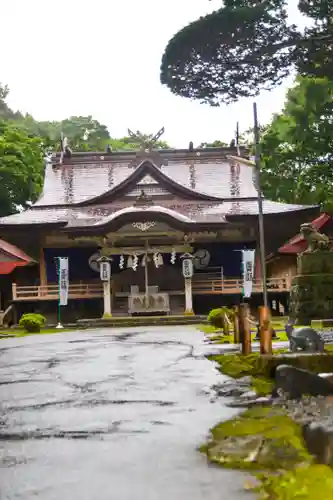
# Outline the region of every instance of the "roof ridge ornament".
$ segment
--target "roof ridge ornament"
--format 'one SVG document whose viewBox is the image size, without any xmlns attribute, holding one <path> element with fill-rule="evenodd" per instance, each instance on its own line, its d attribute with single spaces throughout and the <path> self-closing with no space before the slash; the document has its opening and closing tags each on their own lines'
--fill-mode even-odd
<svg viewBox="0 0 333 500">
<path fill-rule="evenodd" d="M 134 133 L 134 132 L 129 129 L 128 130 L 128 134 L 130 138 L 131 138 L 133 142 L 139 145 L 141 151 L 145 151 L 146 153 L 150 153 L 153 149 L 153 147 L 160 138 L 164 133 L 166 128 L 162 127 L 156 134 L 144 134 L 139 131 L 139 130 Z"/>
</svg>

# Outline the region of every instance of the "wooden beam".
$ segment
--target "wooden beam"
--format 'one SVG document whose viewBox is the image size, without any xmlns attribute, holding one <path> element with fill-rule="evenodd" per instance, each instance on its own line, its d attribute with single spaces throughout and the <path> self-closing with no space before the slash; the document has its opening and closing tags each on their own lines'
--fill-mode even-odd
<svg viewBox="0 0 333 500">
<path fill-rule="evenodd" d="M 193 251 L 193 247 L 189 245 L 168 245 L 166 246 L 150 246 L 147 250 L 144 246 L 140 247 L 103 247 L 101 250 L 101 254 L 106 256 L 113 255 L 133 255 L 138 254 L 136 255 L 142 254 L 148 251 L 148 253 L 171 253 L 174 251 L 177 253 L 189 253 Z"/>
</svg>

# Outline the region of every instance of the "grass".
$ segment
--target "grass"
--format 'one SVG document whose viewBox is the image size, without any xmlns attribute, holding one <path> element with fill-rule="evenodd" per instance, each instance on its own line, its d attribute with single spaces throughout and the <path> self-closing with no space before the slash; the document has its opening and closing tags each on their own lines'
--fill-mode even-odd
<svg viewBox="0 0 333 500">
<path fill-rule="evenodd" d="M 225 335 L 222 333 L 218 333 L 222 330 L 216 328 L 211 325 L 207 324 L 200 324 L 198 328 L 207 335 L 208 338 L 213 342 L 218 344 L 221 343 L 234 343 L 233 332 L 229 335 Z M 273 327 L 276 331 L 277 337 L 272 339 L 274 343 L 274 341 L 288 341 L 287 335 L 285 331 L 277 331 L 283 329 L 283 325 L 281 328 L 277 327 L 275 323 L 273 323 Z M 251 331 L 252 341 L 254 341 L 257 333 L 257 329 L 252 327 Z"/>
<path fill-rule="evenodd" d="M 6 328 L 8 329 L 0 330 L 0 335 L 2 336 L 6 336 L 10 337 L 12 336 L 19 337 L 23 337 L 31 335 L 53 334 L 56 333 L 66 332 L 70 330 L 69 328 L 58 329 L 56 328 L 42 328 L 40 332 L 32 333 L 26 332 L 22 329 L 18 328 Z"/>
</svg>

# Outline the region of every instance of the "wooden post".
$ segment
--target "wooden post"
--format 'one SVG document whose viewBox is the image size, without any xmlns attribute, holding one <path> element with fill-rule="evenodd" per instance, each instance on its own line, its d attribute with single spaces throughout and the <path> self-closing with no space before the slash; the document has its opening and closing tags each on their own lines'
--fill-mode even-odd
<svg viewBox="0 0 333 500">
<path fill-rule="evenodd" d="M 40 249 L 39 264 L 40 284 L 41 287 L 46 287 L 47 285 L 47 276 L 45 258 L 44 253 L 44 249 L 42 245 L 41 245 Z"/>
<path fill-rule="evenodd" d="M 106 280 L 108 281 L 103 281 L 103 291 L 104 305 L 104 309 L 103 318 L 106 319 L 112 317 L 111 302 L 111 295 L 110 280 Z"/>
<path fill-rule="evenodd" d="M 235 305 L 234 310 L 233 324 L 234 332 L 233 336 L 234 338 L 234 344 L 238 344 L 240 343 L 239 324 L 239 307 Z"/>
<path fill-rule="evenodd" d="M 249 320 L 249 315 L 248 304 L 242 303 L 239 307 L 239 331 L 241 340 L 242 350 L 242 355 L 249 355 L 251 352 L 251 328 Z"/>
<path fill-rule="evenodd" d="M 260 336 L 260 350 L 261 354 L 272 354 L 272 337 L 271 320 L 271 316 L 269 308 L 265 306 L 261 306 L 259 309 Z"/>
<path fill-rule="evenodd" d="M 184 315 L 194 315 L 193 308 L 192 289 L 192 278 L 185 278 L 184 283 L 185 281 L 185 310 Z"/>
<path fill-rule="evenodd" d="M 12 285 L 12 299 L 15 300 L 17 299 L 17 287 L 16 283 L 13 282 Z"/>
</svg>

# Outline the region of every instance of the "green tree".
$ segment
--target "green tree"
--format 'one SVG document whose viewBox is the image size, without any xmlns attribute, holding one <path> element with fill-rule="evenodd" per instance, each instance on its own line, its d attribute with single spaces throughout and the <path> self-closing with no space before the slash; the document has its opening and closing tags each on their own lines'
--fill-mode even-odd
<svg viewBox="0 0 333 500">
<path fill-rule="evenodd" d="M 10 122 L 0 121 L 0 216 L 4 216 L 15 212 L 21 207 L 27 207 L 32 202 L 36 200 L 41 190 L 43 179 L 43 168 L 44 168 L 42 143 L 40 139 L 35 137 L 31 137 L 23 130 Z"/>
<path fill-rule="evenodd" d="M 281 114 L 275 115 L 271 123 L 266 129 L 262 139 L 262 180 L 264 193 L 269 199 L 291 203 L 320 204 L 327 208 L 333 203 L 333 83 L 325 79 L 304 78 L 298 77 L 295 86 L 289 90 L 284 108 Z"/>
<path fill-rule="evenodd" d="M 333 4 L 332 0 L 298 0 L 298 10 L 311 21 L 311 26 L 302 31 L 288 22 L 286 5 L 288 0 L 224 0 L 224 7 L 191 23 L 174 35 L 166 47 L 161 64 L 161 80 L 174 94 L 215 105 L 224 102 L 232 102 L 242 97 L 257 96 L 262 89 L 270 89 L 281 83 L 294 67 L 302 76 L 327 77 L 333 80 Z"/>
<path fill-rule="evenodd" d="M 9 93 L 9 87 L 6 85 L 2 85 L 0 81 L 0 120 L 3 119 L 1 120 L 15 119 L 22 118 L 22 115 L 18 112 L 13 112 L 9 107 L 6 102 L 6 99 Z"/>
<path fill-rule="evenodd" d="M 8 86 L 0 84 L 0 217 L 16 212 L 20 207 L 25 208 L 37 199 L 42 187 L 44 174 L 44 158 L 46 151 L 59 151 L 61 132 L 68 138 L 69 144 L 73 151 L 104 151 L 108 143 L 114 151 L 128 149 L 138 149 L 138 145 L 129 136 L 118 139 L 111 138 L 107 127 L 91 117 L 73 116 L 61 121 L 36 121 L 31 114 L 23 115 L 10 109 L 6 101 L 9 91 Z M 168 148 L 167 142 L 158 141 L 155 146 L 159 148 Z"/>
<path fill-rule="evenodd" d="M 228 147 L 228 144 L 224 142 L 219 140 L 216 140 L 210 143 L 204 142 L 199 145 L 199 148 L 221 148 Z"/>
<path fill-rule="evenodd" d="M 97 121 L 90 116 L 86 117 L 82 116 L 73 116 L 61 121 L 37 121 L 30 115 L 26 115 L 20 122 L 21 126 L 25 128 L 29 133 L 42 138 L 46 146 L 59 151 L 61 132 L 67 138 L 70 146 L 73 151 L 104 151 L 109 143 L 114 151 L 127 149 L 130 150 L 138 149 L 138 144 L 134 143 L 132 139 L 126 136 L 118 139 L 111 137 L 106 126 Z M 168 144 L 164 141 L 157 141 L 155 148 L 168 148 Z"/>
</svg>

